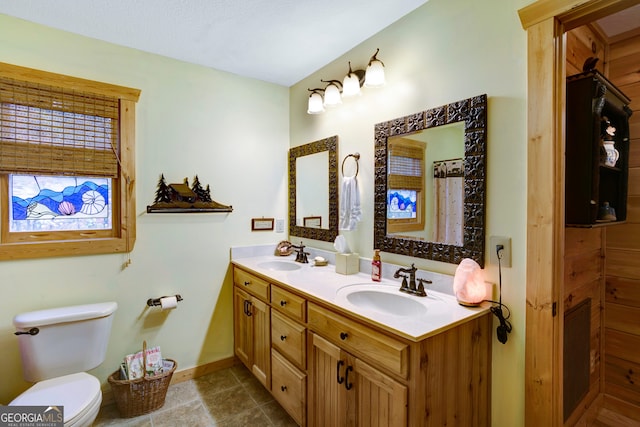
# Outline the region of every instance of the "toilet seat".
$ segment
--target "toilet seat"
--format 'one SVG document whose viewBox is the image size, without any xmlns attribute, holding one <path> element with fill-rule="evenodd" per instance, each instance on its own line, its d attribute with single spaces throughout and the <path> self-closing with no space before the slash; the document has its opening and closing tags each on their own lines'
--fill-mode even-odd
<svg viewBox="0 0 640 427">
<path fill-rule="evenodd" d="M 81 372 L 45 380 L 37 383 L 20 395 L 8 405 L 13 406 L 27 406 L 31 405 L 48 406 L 58 405 L 64 407 L 64 427 L 88 425 L 95 419 L 100 408 L 102 397 L 99 379 L 85 372 Z"/>
</svg>

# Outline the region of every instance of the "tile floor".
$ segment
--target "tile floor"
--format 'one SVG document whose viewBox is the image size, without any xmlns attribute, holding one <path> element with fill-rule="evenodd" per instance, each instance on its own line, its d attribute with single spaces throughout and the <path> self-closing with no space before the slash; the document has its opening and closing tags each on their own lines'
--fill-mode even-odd
<svg viewBox="0 0 640 427">
<path fill-rule="evenodd" d="M 111 426 L 143 427 L 175 427 L 179 426 L 200 427 L 289 426 L 297 426 L 293 420 L 246 368 L 240 364 L 202 377 L 169 386 L 164 406 L 153 413 L 133 418 L 124 419 L 120 417 L 115 403 L 103 407 L 94 423 L 94 427 Z"/>
</svg>

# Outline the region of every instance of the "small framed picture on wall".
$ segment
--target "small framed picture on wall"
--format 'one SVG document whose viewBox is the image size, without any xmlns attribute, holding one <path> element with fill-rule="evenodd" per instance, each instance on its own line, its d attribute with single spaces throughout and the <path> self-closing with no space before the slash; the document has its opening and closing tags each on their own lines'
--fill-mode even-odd
<svg viewBox="0 0 640 427">
<path fill-rule="evenodd" d="M 303 225 L 304 227 L 317 228 L 321 228 L 322 224 L 322 217 L 320 216 L 312 216 L 308 217 L 304 217 L 303 220 Z"/>
<path fill-rule="evenodd" d="M 252 231 L 269 231 L 274 229 L 274 218 L 253 218 L 252 221 Z"/>
</svg>

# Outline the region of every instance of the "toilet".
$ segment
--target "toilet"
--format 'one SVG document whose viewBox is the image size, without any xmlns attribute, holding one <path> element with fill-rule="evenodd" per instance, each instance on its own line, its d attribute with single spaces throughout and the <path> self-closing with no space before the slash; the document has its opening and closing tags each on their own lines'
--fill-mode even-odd
<svg viewBox="0 0 640 427">
<path fill-rule="evenodd" d="M 102 399 L 100 381 L 95 377 L 85 372 L 98 366 L 104 361 L 114 313 L 118 304 L 114 302 L 99 303 L 56 308 L 30 312 L 16 315 L 13 320 L 18 338 L 25 380 L 35 384 L 12 401 L 9 406 L 64 406 L 64 427 L 83 427 L 92 425 L 99 412 Z"/>
</svg>

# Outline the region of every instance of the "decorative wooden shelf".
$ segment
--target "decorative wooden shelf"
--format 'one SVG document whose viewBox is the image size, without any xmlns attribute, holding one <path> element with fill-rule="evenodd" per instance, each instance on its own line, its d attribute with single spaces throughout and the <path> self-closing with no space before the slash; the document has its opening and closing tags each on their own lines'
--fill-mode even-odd
<svg viewBox="0 0 640 427">
<path fill-rule="evenodd" d="M 232 206 L 219 203 L 211 199 L 209 185 L 204 189 L 200 183 L 197 175 L 195 176 L 193 184 L 189 186 L 188 179 L 184 177 L 184 182 L 179 184 L 166 184 L 163 173 L 158 183 L 154 204 L 147 206 L 147 213 L 208 213 L 233 212 Z"/>
<path fill-rule="evenodd" d="M 177 207 L 164 207 L 166 208 L 159 207 L 147 206 L 147 213 L 211 213 L 232 212 L 233 210 L 232 205 L 224 208 L 201 208 L 189 207 L 185 208 Z"/>
</svg>

